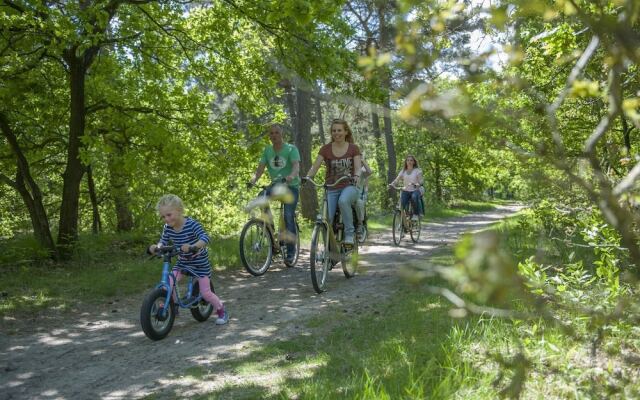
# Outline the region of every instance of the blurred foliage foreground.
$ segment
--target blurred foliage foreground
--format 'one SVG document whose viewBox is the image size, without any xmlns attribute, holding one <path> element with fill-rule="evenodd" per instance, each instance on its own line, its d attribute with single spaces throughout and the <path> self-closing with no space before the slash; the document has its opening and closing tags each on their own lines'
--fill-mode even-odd
<svg viewBox="0 0 640 400">
<path fill-rule="evenodd" d="M 491 326 L 496 317 L 511 322 L 510 334 L 500 340 L 497 346 L 486 350 L 488 359 L 500 366 L 495 384 L 502 396 L 510 398 L 527 397 L 526 382 L 535 375 L 532 384 L 544 375 L 550 382 L 564 382 L 569 388 L 555 388 L 549 391 L 577 398 L 638 398 L 640 391 L 636 384 L 640 362 L 640 329 L 638 325 L 640 310 L 637 299 L 638 286 L 630 271 L 628 250 L 620 245 L 620 235 L 603 221 L 597 209 L 561 209 L 547 201 L 543 201 L 500 224 L 497 228 L 465 237 L 456 248 L 456 263 L 452 266 L 441 267 L 437 266 L 417 267 L 409 271 L 409 278 L 427 281 L 429 292 L 444 296 L 452 305 L 449 315 L 459 318 L 478 314 Z M 448 284 L 440 285 L 434 284 L 433 276 L 443 277 Z"/>
</svg>

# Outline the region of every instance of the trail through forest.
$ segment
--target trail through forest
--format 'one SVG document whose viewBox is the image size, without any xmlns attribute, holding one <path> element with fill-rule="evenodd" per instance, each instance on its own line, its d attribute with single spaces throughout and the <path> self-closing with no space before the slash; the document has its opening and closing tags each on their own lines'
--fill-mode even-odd
<svg viewBox="0 0 640 400">
<path fill-rule="evenodd" d="M 462 217 L 423 224 L 421 240 L 417 245 L 405 239 L 399 247 L 394 246 L 390 230 L 372 235 L 361 251 L 361 273 L 348 281 L 338 265 L 330 274 L 327 292 L 317 296 L 312 288 L 308 266 L 308 250 L 304 249 L 297 267 L 285 268 L 278 261 L 263 277 L 254 277 L 243 271 L 237 270 L 214 277 L 216 290 L 226 304 L 231 317 L 228 325 L 216 326 L 212 319 L 203 323 L 196 322 L 187 310 L 182 310 L 169 336 L 161 341 L 153 342 L 144 335 L 139 324 L 139 309 L 144 293 L 90 308 L 81 306 L 74 312 L 5 324 L 0 329 L 0 399 L 130 399 L 152 395 L 156 398 L 187 397 L 212 391 L 227 385 L 240 385 L 245 383 L 222 365 L 228 360 L 245 357 L 270 342 L 314 333 L 305 321 L 310 317 L 325 313 L 351 313 L 355 315 L 366 309 L 371 309 L 395 292 L 399 265 L 427 259 L 436 249 L 453 244 L 462 233 L 482 229 L 520 209 L 516 204 Z M 201 367 L 213 374 L 214 378 L 204 380 L 184 379 L 185 371 L 194 367 Z M 276 385 L 280 377 L 267 375 L 251 376 L 251 383 L 268 387 Z"/>
</svg>

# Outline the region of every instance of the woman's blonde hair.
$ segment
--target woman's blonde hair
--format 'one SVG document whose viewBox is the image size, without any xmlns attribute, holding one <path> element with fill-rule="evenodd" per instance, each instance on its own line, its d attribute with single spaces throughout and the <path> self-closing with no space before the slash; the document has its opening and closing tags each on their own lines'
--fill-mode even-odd
<svg viewBox="0 0 640 400">
<path fill-rule="evenodd" d="M 330 130 L 331 133 L 332 126 L 335 124 L 341 124 L 347 133 L 345 137 L 345 141 L 349 143 L 354 143 L 353 135 L 351 130 L 347 122 L 343 119 L 336 118 L 331 121 Z M 330 141 L 333 142 L 333 136 Z"/>
<path fill-rule="evenodd" d="M 156 212 L 162 207 L 170 207 L 184 213 L 184 205 L 181 199 L 177 196 L 173 194 L 166 194 L 161 197 L 158 202 L 156 206 Z"/>
</svg>

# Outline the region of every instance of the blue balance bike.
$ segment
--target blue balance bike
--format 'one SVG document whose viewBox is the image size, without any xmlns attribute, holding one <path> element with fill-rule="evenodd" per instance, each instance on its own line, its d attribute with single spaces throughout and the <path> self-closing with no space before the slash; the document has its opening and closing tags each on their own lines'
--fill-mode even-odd
<svg viewBox="0 0 640 400">
<path fill-rule="evenodd" d="M 172 328 L 179 308 L 189 308 L 192 315 L 198 322 L 205 322 L 213 312 L 213 306 L 203 299 L 200 293 L 197 277 L 190 275 L 186 270 L 182 273 L 188 275 L 186 293 L 182 296 L 177 285 L 171 274 L 171 259 L 179 254 L 180 246 L 159 246 L 154 253 L 163 258 L 162 278 L 159 284 L 146 295 L 140 310 L 140 322 L 145 335 L 152 340 L 160 340 L 166 337 Z M 211 292 L 214 292 L 213 284 L 210 283 Z M 192 253 L 198 250 L 192 246 Z"/>
</svg>

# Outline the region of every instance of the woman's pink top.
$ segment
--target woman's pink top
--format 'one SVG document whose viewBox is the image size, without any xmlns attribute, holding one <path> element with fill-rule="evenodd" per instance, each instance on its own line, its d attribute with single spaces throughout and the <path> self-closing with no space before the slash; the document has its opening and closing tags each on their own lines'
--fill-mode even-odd
<svg viewBox="0 0 640 400">
<path fill-rule="evenodd" d="M 421 168 L 414 168 L 410 171 L 406 170 L 402 170 L 398 176 L 392 183 L 394 185 L 398 180 L 403 179 L 403 188 L 402 190 L 411 192 L 419 189 L 419 188 L 423 181 L 423 174 Z"/>
</svg>

